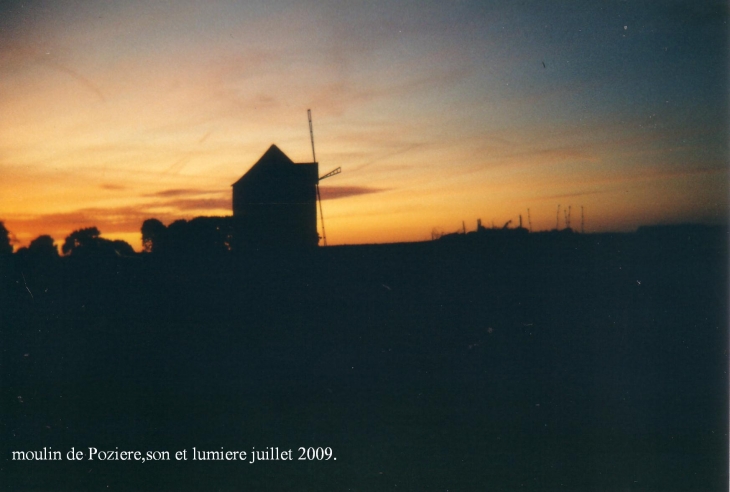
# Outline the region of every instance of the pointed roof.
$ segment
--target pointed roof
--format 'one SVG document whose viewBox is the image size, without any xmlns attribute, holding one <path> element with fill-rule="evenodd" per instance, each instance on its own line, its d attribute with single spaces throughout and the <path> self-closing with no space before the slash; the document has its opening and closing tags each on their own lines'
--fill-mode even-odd
<svg viewBox="0 0 730 492">
<path fill-rule="evenodd" d="M 269 148 L 257 162 L 253 167 L 261 165 L 273 165 L 290 164 L 294 164 L 289 157 L 285 154 L 273 143 Z"/>
<path fill-rule="evenodd" d="M 279 168 L 291 165 L 294 165 L 293 161 L 274 144 L 272 144 L 269 148 L 255 164 L 240 178 L 231 186 L 234 186 L 244 179 L 246 176 L 258 174 L 261 170 L 266 169 Z"/>
<path fill-rule="evenodd" d="M 295 163 L 282 151 L 273 143 L 257 162 L 240 178 L 231 186 L 236 186 L 245 179 L 260 179 L 256 176 L 261 176 L 265 175 L 272 176 L 282 173 L 288 174 L 294 165 L 296 168 L 313 167 L 315 175 L 317 174 L 317 163 Z"/>
</svg>

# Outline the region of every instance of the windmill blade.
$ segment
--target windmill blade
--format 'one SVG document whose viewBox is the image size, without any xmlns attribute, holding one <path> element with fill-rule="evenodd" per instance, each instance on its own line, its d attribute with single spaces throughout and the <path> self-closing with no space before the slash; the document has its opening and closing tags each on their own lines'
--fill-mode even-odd
<svg viewBox="0 0 730 492">
<path fill-rule="evenodd" d="M 323 244 L 326 248 L 327 243 L 322 205 L 322 202 L 319 187 L 319 181 L 323 178 L 319 178 L 315 184 L 317 201 L 319 205 L 320 217 L 320 221 L 322 230 L 322 234 Z M 308 109 L 307 112 L 310 135 L 312 150 L 312 154 L 313 162 L 316 163 L 316 159 L 314 143 L 313 128 L 313 123 L 311 113 L 311 109 Z"/>
<path fill-rule="evenodd" d="M 321 229 L 322 229 L 322 237 L 324 246 L 326 247 L 327 243 L 322 206 L 322 202 L 319 187 L 319 181 L 341 173 L 341 167 L 337 167 L 337 168 L 318 178 L 316 185 L 315 183 L 317 201 L 319 205 Z M 312 150 L 312 158 L 314 163 L 316 163 L 316 159 L 314 143 L 312 114 L 311 116 L 311 109 L 308 109 L 307 112 Z"/>
<path fill-rule="evenodd" d="M 316 162 L 316 161 L 313 132 L 313 125 L 311 113 L 311 109 L 308 109 L 307 111 L 311 143 L 312 151 L 312 155 L 313 157 L 312 162 Z"/>
<path fill-rule="evenodd" d="M 324 175 L 319 178 L 319 181 L 323 181 L 322 180 L 327 178 L 341 173 L 341 167 L 337 167 L 337 168 Z"/>
</svg>

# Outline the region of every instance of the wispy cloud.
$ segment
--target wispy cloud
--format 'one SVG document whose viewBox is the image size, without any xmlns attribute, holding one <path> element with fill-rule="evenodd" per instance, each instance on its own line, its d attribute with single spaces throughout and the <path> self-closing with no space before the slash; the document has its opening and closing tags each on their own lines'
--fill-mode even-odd
<svg viewBox="0 0 730 492">
<path fill-rule="evenodd" d="M 103 233 L 116 234 L 139 230 L 145 219 L 156 218 L 167 224 L 179 219 L 190 219 L 196 216 L 207 215 L 222 215 L 231 208 L 231 198 L 223 193 L 191 188 L 189 189 L 172 189 L 146 195 L 160 199 L 137 206 L 125 206 L 104 208 L 100 207 L 83 208 L 67 212 L 43 214 L 9 214 L 3 217 L 8 228 L 12 231 L 27 231 L 20 241 L 25 243 L 41 234 L 49 234 L 59 241 L 76 229 L 83 227 L 97 226 Z M 385 189 L 359 186 L 331 186 L 319 188 L 323 200 L 331 200 L 386 191 Z M 211 199 L 203 196 L 216 193 L 220 195 Z"/>
<path fill-rule="evenodd" d="M 553 200 L 573 198 L 589 196 L 615 192 L 615 189 L 605 189 L 601 190 L 590 190 L 573 192 L 560 194 L 556 194 L 544 196 L 538 196 L 537 198 L 544 200 Z"/>
<path fill-rule="evenodd" d="M 133 207 L 120 207 L 107 209 L 97 208 L 85 208 L 69 212 L 32 215 L 19 215 L 11 214 L 6 217 L 6 224 L 9 229 L 15 231 L 22 231 L 26 237 L 19 237 L 25 244 L 31 239 L 43 234 L 49 234 L 57 240 L 62 240 L 74 230 L 81 228 L 95 226 L 103 233 L 128 233 L 132 231 L 140 230 L 142 224 L 145 219 L 157 216 L 164 221 L 179 218 L 169 214 L 148 215 L 143 211 Z"/>
<path fill-rule="evenodd" d="M 320 193 L 322 200 L 329 200 L 367 194 L 378 193 L 387 190 L 380 188 L 375 188 L 359 186 L 320 186 Z"/>
<path fill-rule="evenodd" d="M 116 234 L 138 231 L 145 219 L 156 218 L 167 224 L 179 219 L 190 219 L 196 216 L 209 215 L 222 215 L 220 211 L 230 209 L 230 198 L 210 199 L 176 199 L 178 198 L 140 206 L 127 206 L 103 208 L 84 208 L 68 212 L 44 214 L 6 214 L 3 218 L 8 229 L 12 231 L 23 231 L 18 235 L 21 242 L 26 243 L 31 239 L 42 234 L 48 234 L 58 240 L 62 239 L 76 229 L 95 226 L 104 233 Z"/>
<path fill-rule="evenodd" d="M 383 153 L 370 160 L 355 167 L 349 170 L 349 172 L 354 172 L 359 171 L 375 163 L 382 162 L 388 159 L 399 155 L 404 154 L 417 148 L 424 146 L 425 144 L 417 143 L 419 144 L 410 144 L 403 147 L 397 150 Z"/>
<path fill-rule="evenodd" d="M 172 200 L 166 203 L 167 206 L 171 206 L 181 211 L 206 211 L 231 210 L 231 197 L 226 197 L 224 198 L 203 198 L 195 199 L 193 198 Z"/>
<path fill-rule="evenodd" d="M 197 189 L 193 188 L 186 188 L 182 189 L 170 189 L 144 195 L 144 196 L 149 197 L 155 197 L 164 198 L 186 196 L 193 196 L 213 194 L 221 194 L 220 190 Z"/>
<path fill-rule="evenodd" d="M 98 85 L 93 82 L 87 77 L 76 71 L 49 58 L 37 58 L 41 63 L 53 69 L 61 72 L 69 76 L 78 82 L 82 86 L 96 95 L 101 102 L 106 102 L 106 97 L 100 89 Z"/>
<path fill-rule="evenodd" d="M 122 185 L 107 183 L 105 183 L 100 185 L 101 188 L 105 190 L 114 191 L 120 191 L 125 190 L 128 188 Z"/>
</svg>

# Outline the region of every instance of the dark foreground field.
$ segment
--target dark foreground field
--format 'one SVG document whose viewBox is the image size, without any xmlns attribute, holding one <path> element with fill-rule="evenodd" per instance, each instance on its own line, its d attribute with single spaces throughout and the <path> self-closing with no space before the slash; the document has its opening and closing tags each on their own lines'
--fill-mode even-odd
<svg viewBox="0 0 730 492">
<path fill-rule="evenodd" d="M 76 261 L 73 257 L 43 265 L 23 265 L 13 259 L 1 262 L 3 284 L 0 292 L 2 444 L 0 487 L 5 490 L 510 490 L 701 491 L 728 490 L 727 272 L 726 234 L 720 230 L 695 229 L 655 230 L 631 235 L 532 235 L 528 237 L 454 238 L 431 243 L 327 248 L 299 258 L 267 255 L 210 259 L 141 257 Z M 88 452 L 88 448 L 171 452 L 171 461 L 66 461 L 70 448 Z M 192 461 L 192 448 L 199 450 L 292 450 L 293 461 Z M 12 451 L 36 451 L 45 448 L 63 452 L 63 461 L 12 461 Z M 297 461 L 299 447 L 330 447 L 336 460 Z M 174 452 L 187 449 L 187 461 L 175 461 Z"/>
</svg>

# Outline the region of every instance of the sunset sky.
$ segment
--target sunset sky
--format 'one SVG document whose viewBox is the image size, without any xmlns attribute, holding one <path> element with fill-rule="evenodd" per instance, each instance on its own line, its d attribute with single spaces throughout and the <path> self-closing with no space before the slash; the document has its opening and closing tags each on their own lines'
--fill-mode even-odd
<svg viewBox="0 0 730 492">
<path fill-rule="evenodd" d="M 728 218 L 728 7 L 726 1 L 327 1 L 191 1 L 5 1 L 0 8 L 0 217 L 21 247 L 40 234 L 51 234 L 59 243 L 75 229 L 97 225 L 104 237 L 124 239 L 139 250 L 141 222 L 154 216 L 167 224 L 181 218 L 231 214 L 231 186 L 274 143 L 296 162 L 312 161 L 306 110 L 312 109 L 317 157 L 322 174 L 341 165 L 342 173 L 322 183 L 328 244 L 429 240 L 433 231 L 474 230 L 477 219 L 499 226 L 530 211 L 533 231 L 556 228 L 556 206 L 572 206 L 572 227 L 579 228 L 581 206 L 585 207 L 585 231 L 629 231 L 646 224 L 691 222 L 722 223 Z"/>
</svg>

